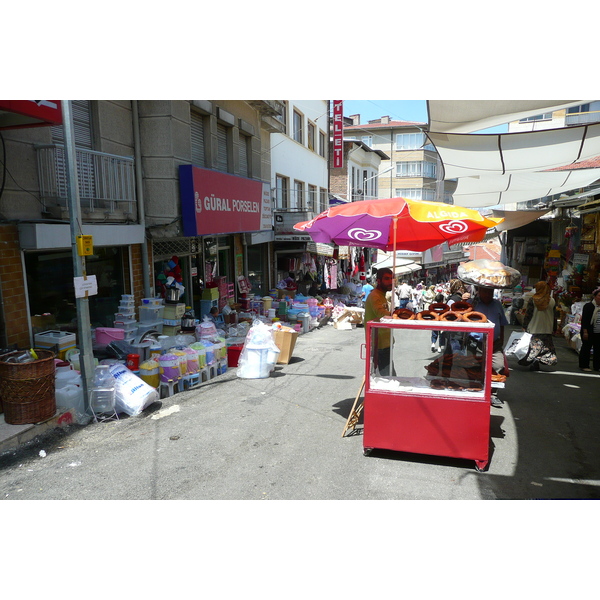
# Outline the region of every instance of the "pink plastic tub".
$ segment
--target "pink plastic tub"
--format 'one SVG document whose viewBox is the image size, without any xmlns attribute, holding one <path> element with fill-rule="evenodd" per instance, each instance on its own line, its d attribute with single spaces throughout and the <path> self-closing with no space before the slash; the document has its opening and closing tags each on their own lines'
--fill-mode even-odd
<svg viewBox="0 0 600 600">
<path fill-rule="evenodd" d="M 124 340 L 125 329 L 115 328 L 97 327 L 95 331 L 96 339 L 96 343 L 99 345 L 107 345 L 116 340 Z"/>
</svg>

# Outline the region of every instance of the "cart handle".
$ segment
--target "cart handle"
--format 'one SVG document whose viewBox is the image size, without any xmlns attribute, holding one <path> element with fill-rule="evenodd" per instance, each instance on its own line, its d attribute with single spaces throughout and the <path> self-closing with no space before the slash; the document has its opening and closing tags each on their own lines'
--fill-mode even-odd
<svg viewBox="0 0 600 600">
<path fill-rule="evenodd" d="M 367 359 L 366 358 L 366 343 L 362 343 L 360 346 L 360 358 L 363 360 Z M 363 349 L 364 351 L 364 356 L 363 353 Z"/>
</svg>

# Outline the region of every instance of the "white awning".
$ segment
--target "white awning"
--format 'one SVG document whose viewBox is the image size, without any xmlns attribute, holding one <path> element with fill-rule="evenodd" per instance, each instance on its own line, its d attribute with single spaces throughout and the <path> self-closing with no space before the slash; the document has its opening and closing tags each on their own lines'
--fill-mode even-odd
<svg viewBox="0 0 600 600">
<path fill-rule="evenodd" d="M 553 201 L 552 206 L 555 207 L 566 207 L 577 206 L 582 203 L 581 199 L 591 196 L 600 194 L 600 187 L 597 187 L 590 190 L 573 195 L 564 197 L 557 200 Z"/>
<path fill-rule="evenodd" d="M 550 209 L 535 211 L 513 211 L 497 210 L 495 209 L 492 211 L 495 218 L 504 218 L 503 222 L 493 228 L 497 232 L 505 231 L 515 229 L 530 223 L 551 211 Z"/>
<path fill-rule="evenodd" d="M 427 105 L 428 111 L 429 131 L 436 132 L 468 133 L 507 123 L 523 118 L 553 111 L 572 106 L 577 106 L 590 101 L 584 100 L 428 100 Z"/>
<path fill-rule="evenodd" d="M 485 177 L 534 171 L 543 171 L 590 159 L 600 155 L 600 124 L 546 130 L 490 135 L 432 133 L 428 134 L 440 156 L 444 167 L 444 179 L 468 177 Z"/>
<path fill-rule="evenodd" d="M 503 175 L 488 177 L 465 177 L 459 178 L 456 190 L 453 194 L 454 201 L 458 205 L 471 208 L 490 207 L 502 204 L 516 203 L 554 195 L 588 186 L 600 178 L 600 169 L 579 169 L 581 170 L 530 173 Z"/>
</svg>

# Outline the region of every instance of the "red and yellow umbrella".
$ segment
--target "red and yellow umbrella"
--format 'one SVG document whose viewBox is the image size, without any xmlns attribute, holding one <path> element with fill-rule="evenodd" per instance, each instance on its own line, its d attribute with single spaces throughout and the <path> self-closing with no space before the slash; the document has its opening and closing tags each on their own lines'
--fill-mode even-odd
<svg viewBox="0 0 600 600">
<path fill-rule="evenodd" d="M 347 203 L 332 207 L 311 220 L 295 224 L 294 229 L 301 232 L 308 233 L 315 242 L 326 243 L 334 243 L 341 246 L 356 246 L 374 248 L 391 251 L 398 249 L 420 252 L 446 242 L 450 245 L 468 242 L 477 242 L 483 240 L 488 229 L 500 224 L 504 219 L 483 217 L 477 210 L 434 202 L 416 201 L 403 198 L 391 198 Z"/>
</svg>

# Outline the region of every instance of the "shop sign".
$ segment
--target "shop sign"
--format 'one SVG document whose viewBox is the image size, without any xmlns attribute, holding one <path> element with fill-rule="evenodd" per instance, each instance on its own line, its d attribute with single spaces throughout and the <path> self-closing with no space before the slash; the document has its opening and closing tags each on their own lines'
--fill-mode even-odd
<svg viewBox="0 0 600 600">
<path fill-rule="evenodd" d="M 333 102 L 333 168 L 343 168 L 343 101 L 335 100 Z"/>
<path fill-rule="evenodd" d="M 61 102 L 58 100 L 0 100 L 0 113 L 3 111 L 13 114 L 4 115 L 0 114 L 0 129 L 8 129 L 29 127 L 48 126 L 62 123 L 62 115 Z"/>
<path fill-rule="evenodd" d="M 308 235 L 304 235 L 300 234 L 296 235 L 292 234 L 275 234 L 275 241 L 290 241 L 309 242 L 313 239 Z"/>
<path fill-rule="evenodd" d="M 180 193 L 184 236 L 218 235 L 231 233 L 259 231 L 272 228 L 272 202 L 268 184 L 255 180 L 201 168 L 190 165 L 179 165 Z"/>
<path fill-rule="evenodd" d="M 582 265 L 587 266 L 589 262 L 589 254 L 575 253 L 572 261 L 574 266 L 581 264 Z"/>
</svg>

